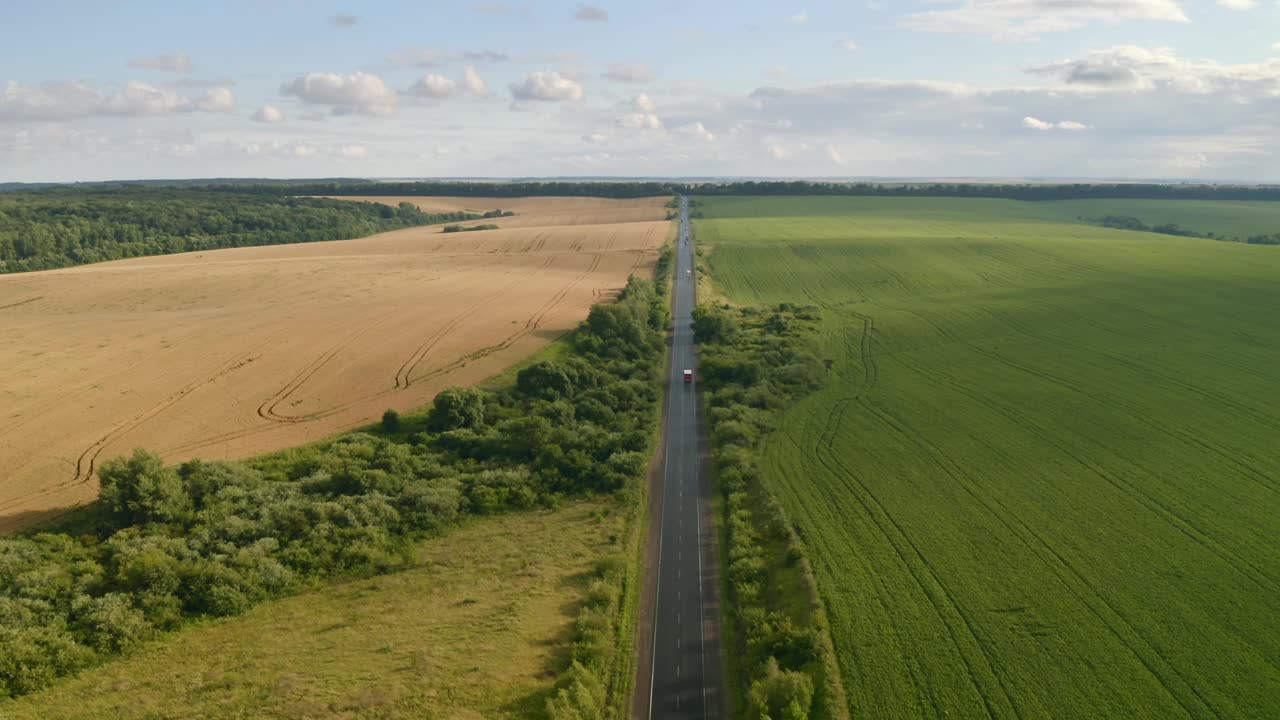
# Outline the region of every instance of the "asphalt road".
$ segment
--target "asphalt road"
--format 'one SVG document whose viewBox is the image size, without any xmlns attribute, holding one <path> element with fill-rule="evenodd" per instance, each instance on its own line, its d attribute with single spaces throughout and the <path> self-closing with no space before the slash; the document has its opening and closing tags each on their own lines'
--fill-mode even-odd
<svg viewBox="0 0 1280 720">
<path fill-rule="evenodd" d="M 720 671 L 718 585 L 714 530 L 710 521 L 710 487 L 701 440 L 705 435 L 698 410 L 696 353 L 691 325 L 695 298 L 692 247 L 687 199 L 682 197 L 675 275 L 669 397 L 665 427 L 665 451 L 656 592 L 649 711 L 649 718 L 673 719 L 719 718 Z M 694 369 L 695 383 L 684 383 L 683 370 Z"/>
</svg>

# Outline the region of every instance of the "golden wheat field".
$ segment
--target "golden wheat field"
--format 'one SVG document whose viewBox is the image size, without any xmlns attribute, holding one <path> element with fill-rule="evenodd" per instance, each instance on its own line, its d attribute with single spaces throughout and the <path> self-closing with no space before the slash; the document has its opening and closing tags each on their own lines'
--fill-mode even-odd
<svg viewBox="0 0 1280 720">
<path fill-rule="evenodd" d="M 0 532 L 17 529 L 96 497 L 95 470 L 104 459 L 146 446 L 170 460 L 243 457 L 303 443 L 376 420 L 386 408 L 405 410 L 426 404 L 442 388 L 479 382 L 540 348 L 578 324 L 593 303 L 610 299 L 632 273 L 649 269 L 669 232 L 662 199 L 622 200 L 575 198 L 379 198 L 388 202 L 413 201 L 426 208 L 445 209 L 438 201 L 521 213 L 501 220 L 499 230 L 444 234 L 438 226 L 405 229 L 356 240 L 222 250 L 126 260 L 52 271 L 0 276 L 0 469 Z"/>
</svg>

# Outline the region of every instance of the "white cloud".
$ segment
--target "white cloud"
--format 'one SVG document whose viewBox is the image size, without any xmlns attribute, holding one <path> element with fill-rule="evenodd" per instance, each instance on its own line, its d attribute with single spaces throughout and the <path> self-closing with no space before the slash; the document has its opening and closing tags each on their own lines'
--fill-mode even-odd
<svg viewBox="0 0 1280 720">
<path fill-rule="evenodd" d="M 137 58 L 128 63 L 128 67 L 135 68 L 149 69 L 182 74 L 190 72 L 192 68 L 192 62 L 189 56 L 184 52 L 179 51 L 152 57 Z"/>
<path fill-rule="evenodd" d="M 395 113 L 397 106 L 396 95 L 379 76 L 361 72 L 345 75 L 326 73 L 308 73 L 281 86 L 282 94 L 297 97 L 307 103 L 328 106 L 333 114 L 360 114 L 374 116 L 385 116 Z"/>
<path fill-rule="evenodd" d="M 837 165 L 843 166 L 847 164 L 844 157 L 834 145 L 828 142 L 825 146 L 824 150 L 827 157 L 831 162 Z"/>
<path fill-rule="evenodd" d="M 808 22 L 809 18 L 806 12 L 802 11 L 786 18 L 786 22 L 793 24 L 805 24 Z"/>
<path fill-rule="evenodd" d="M 176 92 L 172 89 L 140 81 L 132 81 L 113 91 L 105 93 L 84 82 L 47 82 L 32 86 L 9 81 L 0 90 L 0 121 L 25 121 L 64 120 L 101 115 L 136 116 L 151 116 L 199 111 L 210 112 L 232 112 L 235 107 L 234 93 L 227 87 L 212 87 L 202 96 L 193 98 Z"/>
<path fill-rule="evenodd" d="M 1280 95 L 1280 59 L 1274 58 L 1255 64 L 1226 65 L 1209 61 L 1189 61 L 1179 58 L 1172 50 L 1165 48 L 1152 49 L 1135 46 L 1121 46 L 1091 53 L 1079 59 L 1068 60 L 1027 69 L 1030 73 L 1057 77 L 1069 85 L 1077 85 L 1083 88 L 1150 91 L 1164 89 L 1189 94 L 1223 93 L 1242 99 Z"/>
<path fill-rule="evenodd" d="M 697 121 L 690 124 L 677 128 L 674 132 L 706 142 L 711 142 L 715 140 L 715 135 L 707 130 L 701 121 Z"/>
<path fill-rule="evenodd" d="M 582 3 L 577 6 L 573 16 L 577 20 L 591 22 L 603 22 L 608 20 L 609 16 L 607 10 L 591 4 Z"/>
<path fill-rule="evenodd" d="M 473 12 L 484 14 L 499 16 L 510 16 L 524 13 L 523 9 L 505 3 L 493 2 L 479 2 L 472 5 Z"/>
<path fill-rule="evenodd" d="M 482 63 L 492 64 L 508 62 L 513 59 L 509 54 L 486 49 L 444 52 L 430 48 L 415 49 L 398 51 L 388 56 L 387 60 L 390 64 L 400 66 L 435 67 L 451 62 Z"/>
<path fill-rule="evenodd" d="M 1178 22 L 1189 21 L 1177 0 L 964 0 L 962 7 L 913 13 L 902 21 L 902 25 L 910 29 L 932 32 L 983 34 L 999 39 L 1029 39 L 1045 33 L 1072 30 L 1097 21 L 1112 23 L 1121 20 L 1156 20 Z"/>
<path fill-rule="evenodd" d="M 358 16 L 347 14 L 339 14 L 331 17 L 330 22 L 334 27 L 347 28 L 353 27 L 359 24 L 360 20 Z"/>
<path fill-rule="evenodd" d="M 646 83 L 656 79 L 653 72 L 646 64 L 614 64 L 602 75 L 607 79 L 624 83 Z"/>
<path fill-rule="evenodd" d="M 608 138 L 608 135 L 600 132 L 593 132 L 582 136 L 581 138 L 584 142 L 593 143 L 605 142 Z"/>
<path fill-rule="evenodd" d="M 1031 116 L 1023 117 L 1022 123 L 1023 127 L 1040 131 L 1048 131 L 1058 129 L 1072 131 L 1081 131 L 1087 129 L 1088 126 L 1077 121 L 1067 120 L 1055 123 L 1042 120 Z"/>
<path fill-rule="evenodd" d="M 511 95 L 518 101 L 532 101 L 557 102 L 582 100 L 584 94 L 582 85 L 553 71 L 540 71 L 524 75 L 520 80 L 509 84 Z"/>
<path fill-rule="evenodd" d="M 339 153 L 342 157 L 349 158 L 363 158 L 367 156 L 368 152 L 366 147 L 362 145 L 344 145 L 339 149 Z"/>
<path fill-rule="evenodd" d="M 417 97 L 438 99 L 449 97 L 455 94 L 458 85 L 452 80 L 436 73 L 428 73 L 420 78 L 409 90 L 408 93 Z"/>
<path fill-rule="evenodd" d="M 160 115 L 175 112 L 184 112 L 200 106 L 188 98 L 143 82 L 133 81 L 128 83 L 120 90 L 103 98 L 99 107 L 104 114 L 132 115 Z"/>
<path fill-rule="evenodd" d="M 101 94 L 93 87 L 81 82 L 46 82 L 35 86 L 25 85 L 8 80 L 0 93 L 0 120 L 55 120 L 94 114 L 101 101 Z"/>
<path fill-rule="evenodd" d="M 653 113 L 656 109 L 656 105 L 648 95 L 644 93 L 640 93 L 630 100 L 629 105 L 634 111 L 644 113 Z"/>
<path fill-rule="evenodd" d="M 1217 0 L 1218 5 L 1229 9 L 1238 10 L 1248 10 L 1256 8 L 1259 4 L 1259 0 Z"/>
<path fill-rule="evenodd" d="M 617 124 L 621 127 L 632 129 L 643 129 L 654 130 L 661 129 L 663 125 L 660 119 L 654 113 L 631 113 L 621 117 L 617 120 Z"/>
<path fill-rule="evenodd" d="M 853 51 L 859 49 L 858 43 L 850 39 L 843 39 L 836 42 L 834 47 L 848 51 Z"/>
<path fill-rule="evenodd" d="M 215 87 L 208 90 L 204 97 L 196 102 L 196 107 L 201 110 L 209 112 L 232 112 L 235 108 L 235 102 L 234 95 L 230 89 L 223 87 Z"/>
<path fill-rule="evenodd" d="M 465 65 L 463 69 L 463 86 L 466 91 L 474 96 L 485 97 L 489 95 L 489 88 L 487 82 L 483 79 L 472 65 Z"/>
<path fill-rule="evenodd" d="M 282 122 L 286 119 L 284 113 L 277 108 L 271 105 L 264 105 L 251 116 L 251 119 L 256 122 L 273 124 Z"/>
</svg>

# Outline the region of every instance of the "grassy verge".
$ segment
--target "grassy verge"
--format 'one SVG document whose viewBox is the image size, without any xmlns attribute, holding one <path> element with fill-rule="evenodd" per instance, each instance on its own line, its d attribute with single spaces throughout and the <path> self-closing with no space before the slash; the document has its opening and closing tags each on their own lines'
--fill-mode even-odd
<svg viewBox="0 0 1280 720">
<path fill-rule="evenodd" d="M 822 371 L 812 351 L 817 333 L 816 313 L 806 308 L 736 308 L 726 305 L 701 305 L 695 315 L 695 328 L 701 344 L 701 372 L 718 491 L 715 509 L 723 549 L 725 613 L 722 632 L 729 649 L 725 677 L 732 717 L 841 719 L 849 717 L 826 618 L 803 543 L 782 508 L 760 480 L 756 454 L 784 409 L 820 384 Z"/>
<path fill-rule="evenodd" d="M 446 535 L 416 545 L 413 562 L 400 571 L 380 577 L 335 584 L 258 607 L 238 617 L 206 622 L 188 631 L 148 643 L 123 660 L 88 671 L 58 686 L 0 706 L 0 716 L 10 720 L 50 720 L 91 717 L 107 720 L 190 717 L 327 718 L 377 717 L 386 720 L 428 717 L 540 718 L 558 672 L 567 661 L 574 616 L 588 600 L 600 560 L 620 550 L 626 526 L 631 523 L 629 505 L 610 498 L 567 502 L 555 510 L 536 510 L 471 521 Z"/>
</svg>

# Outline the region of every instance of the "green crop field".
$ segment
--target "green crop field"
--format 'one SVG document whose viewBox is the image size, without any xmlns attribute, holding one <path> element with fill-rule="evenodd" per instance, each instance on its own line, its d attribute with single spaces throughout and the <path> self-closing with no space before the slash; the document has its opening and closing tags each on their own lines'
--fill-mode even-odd
<svg viewBox="0 0 1280 720">
<path fill-rule="evenodd" d="M 766 479 L 804 535 L 827 608 L 852 714 L 856 718 L 1280 718 L 1280 249 L 1105 229 L 1073 221 L 1087 207 L 997 200 L 882 198 L 705 198 L 696 231 L 708 268 L 728 299 L 744 304 L 794 302 L 823 308 L 822 356 L 834 361 L 825 386 L 787 412 L 764 448 Z M 1235 203 L 1144 203 L 1149 219 L 1214 231 Z M 1238 227 L 1256 223 L 1280 206 L 1257 204 Z"/>
</svg>

